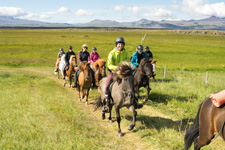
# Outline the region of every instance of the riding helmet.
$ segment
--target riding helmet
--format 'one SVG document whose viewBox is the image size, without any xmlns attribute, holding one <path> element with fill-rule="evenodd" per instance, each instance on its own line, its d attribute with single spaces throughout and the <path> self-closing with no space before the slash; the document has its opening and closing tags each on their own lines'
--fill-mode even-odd
<svg viewBox="0 0 225 150">
<path fill-rule="evenodd" d="M 149 46 L 146 46 L 145 49 L 149 49 Z"/>
<path fill-rule="evenodd" d="M 138 45 L 137 48 L 137 50 L 142 51 L 143 51 L 143 46 L 142 45 Z"/>
<path fill-rule="evenodd" d="M 63 48 L 60 48 L 60 51 L 63 51 Z"/>
<path fill-rule="evenodd" d="M 82 48 L 85 47 L 88 49 L 88 45 L 87 44 L 83 44 L 82 47 Z"/>
<path fill-rule="evenodd" d="M 69 46 L 68 49 L 72 49 L 72 46 Z"/>
<path fill-rule="evenodd" d="M 118 37 L 115 42 L 116 45 L 116 47 L 118 43 L 123 43 L 125 46 L 125 41 L 123 37 Z"/>
<path fill-rule="evenodd" d="M 92 50 L 96 51 L 98 49 L 96 47 L 92 47 Z"/>
</svg>

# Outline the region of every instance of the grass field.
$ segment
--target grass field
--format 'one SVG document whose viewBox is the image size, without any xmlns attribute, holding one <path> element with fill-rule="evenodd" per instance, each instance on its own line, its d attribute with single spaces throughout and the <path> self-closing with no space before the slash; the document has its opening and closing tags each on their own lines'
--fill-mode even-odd
<svg viewBox="0 0 225 150">
<path fill-rule="evenodd" d="M 164 30 L 107 30 L 85 29 L 81 30 L 75 29 L 14 29 L 12 30 L 0 29 L 0 50 L 1 54 L 0 65 L 0 134 L 0 149 L 161 149 L 183 149 L 183 140 L 186 129 L 193 120 L 197 112 L 198 106 L 209 94 L 224 89 L 225 77 L 225 43 L 224 36 L 196 34 L 179 34 Z M 58 80 L 53 73 L 56 59 L 59 48 L 63 47 L 66 52 L 69 45 L 73 45 L 73 50 L 77 55 L 84 43 L 88 44 L 90 50 L 93 46 L 97 47 L 99 55 L 106 60 L 108 54 L 115 46 L 115 39 L 119 36 L 124 36 L 126 43 L 125 48 L 131 56 L 135 50 L 137 45 L 141 43 L 141 39 L 146 32 L 147 35 L 143 45 L 149 45 L 156 60 L 157 58 L 156 81 L 151 81 L 149 86 L 153 89 L 150 94 L 150 99 L 142 109 L 138 110 L 138 114 L 135 129 L 131 132 L 127 131 L 126 128 L 132 120 L 130 112 L 124 108 L 121 110 L 122 118 L 122 131 L 127 132 L 123 138 L 117 138 L 117 127 L 116 123 L 110 124 L 106 121 L 102 121 L 100 111 L 93 112 L 93 106 L 91 105 L 84 107 L 84 103 L 78 103 L 77 94 L 74 90 L 62 86 L 64 80 Z M 221 137 L 202 149 L 223 149 L 224 145 Z M 98 96 L 97 90 L 93 90 L 90 94 L 92 104 Z M 206 70 L 210 73 L 208 86 L 205 83 L 205 74 Z M 165 80 L 163 76 L 163 66 L 167 66 L 167 74 Z M 141 96 L 140 103 L 145 96 L 146 91 L 141 88 Z M 181 72 L 183 65 L 185 71 Z M 113 115 L 115 118 L 115 111 Z"/>
</svg>

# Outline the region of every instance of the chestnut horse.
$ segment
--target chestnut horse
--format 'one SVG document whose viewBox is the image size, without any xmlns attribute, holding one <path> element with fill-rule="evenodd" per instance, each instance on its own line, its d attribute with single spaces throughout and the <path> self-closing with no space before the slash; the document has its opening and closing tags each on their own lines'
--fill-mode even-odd
<svg viewBox="0 0 225 150">
<path fill-rule="evenodd" d="M 72 80 L 74 76 L 77 64 L 76 57 L 75 55 L 71 55 L 70 58 L 69 63 L 70 61 L 70 65 L 68 70 L 67 70 L 65 75 L 68 77 L 69 83 L 69 87 L 72 87 Z M 66 83 L 66 79 L 65 77 L 63 86 L 65 87 Z"/>
<path fill-rule="evenodd" d="M 86 104 L 88 104 L 88 100 L 89 92 L 90 89 L 92 84 L 92 79 L 93 81 L 92 77 L 90 65 L 91 64 L 86 61 L 84 61 L 79 65 L 79 69 L 80 73 L 78 77 L 78 89 L 77 87 L 79 94 L 79 101 L 81 101 L 81 97 L 83 99 L 85 95 L 84 90 L 85 89 L 87 89 L 86 98 Z M 80 96 L 80 92 L 82 91 L 82 96 Z"/>
<path fill-rule="evenodd" d="M 139 88 L 144 86 L 147 91 L 147 96 L 144 100 L 144 102 L 148 102 L 147 101 L 149 97 L 150 88 L 149 85 L 149 77 L 152 77 L 153 75 L 153 68 L 151 62 L 151 61 L 146 58 L 142 58 L 139 64 L 139 65 L 136 69 L 134 75 L 134 84 L 136 91 L 135 91 L 137 94 L 137 98 L 141 97 L 139 95 Z"/>
<path fill-rule="evenodd" d="M 225 139 L 225 132 L 224 128 L 225 122 L 225 107 L 224 103 L 223 105 L 219 107 L 215 107 L 211 100 L 212 99 L 208 97 L 200 104 L 199 109 L 193 124 L 186 132 L 185 139 L 185 150 L 188 150 L 191 146 L 193 141 L 194 143 L 194 149 L 196 150 L 200 150 L 200 148 L 204 146 L 209 144 L 213 140 L 219 135 L 221 136 L 224 141 Z M 217 134 L 215 138 L 213 137 Z"/>
<path fill-rule="evenodd" d="M 93 65 L 93 68 L 95 72 L 95 76 L 96 84 L 99 88 L 100 90 L 100 85 L 99 81 L 104 77 L 106 76 L 106 66 L 105 65 L 106 63 L 107 62 L 102 59 L 98 59 Z"/>
<path fill-rule="evenodd" d="M 118 136 L 120 137 L 124 135 L 121 130 L 120 125 L 121 118 L 120 115 L 120 108 L 125 107 L 127 107 L 133 114 L 133 119 L 132 124 L 128 126 L 128 130 L 132 130 L 133 129 L 135 125 L 137 112 L 135 111 L 134 104 L 135 97 L 134 90 L 134 79 L 133 72 L 132 68 L 130 64 L 126 62 L 125 62 L 119 66 L 118 67 L 115 71 L 113 75 L 113 82 L 110 86 L 110 92 L 111 90 L 110 98 L 113 104 L 109 106 L 109 120 L 112 124 L 111 112 L 113 105 L 116 111 L 118 127 Z M 107 78 L 108 77 L 106 77 L 102 79 L 101 88 L 101 95 L 99 99 L 96 103 L 95 106 L 95 110 L 103 106 L 105 93 L 105 86 Z M 106 113 L 102 112 L 102 119 L 105 119 L 105 114 Z"/>
</svg>

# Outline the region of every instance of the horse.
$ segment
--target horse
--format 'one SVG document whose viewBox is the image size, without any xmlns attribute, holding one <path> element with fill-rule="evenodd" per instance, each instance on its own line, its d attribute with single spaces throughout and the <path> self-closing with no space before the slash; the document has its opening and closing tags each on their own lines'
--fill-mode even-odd
<svg viewBox="0 0 225 150">
<path fill-rule="evenodd" d="M 61 70 L 62 78 L 64 77 L 63 71 L 63 67 L 64 68 L 66 63 L 65 62 L 65 55 L 64 53 L 61 57 L 61 61 L 59 63 L 59 68 L 60 72 Z M 58 80 L 59 78 L 59 71 L 58 72 Z"/>
<path fill-rule="evenodd" d="M 149 83 L 149 77 L 152 77 L 153 75 L 153 70 L 152 70 L 153 68 L 151 62 L 151 61 L 146 58 L 142 58 L 140 62 L 138 67 L 136 69 L 135 67 L 134 80 L 134 84 L 136 91 L 135 91 L 137 94 L 137 98 L 141 97 L 139 95 L 139 88 L 144 86 L 147 91 L 147 96 L 144 100 L 144 102 L 148 102 L 147 101 L 149 97 L 149 93 L 151 89 L 150 90 Z"/>
<path fill-rule="evenodd" d="M 113 82 L 110 86 L 110 92 L 111 90 L 110 98 L 113 104 L 109 106 L 109 122 L 112 123 L 111 112 L 113 106 L 114 106 L 116 113 L 117 117 L 118 129 L 118 136 L 121 137 L 124 135 L 121 130 L 120 125 L 121 120 L 119 108 L 126 107 L 133 113 L 133 119 L 132 124 L 128 126 L 128 130 L 132 130 L 133 129 L 135 125 L 137 112 L 135 111 L 134 104 L 135 97 L 134 90 L 134 84 L 133 80 L 134 80 L 133 72 L 132 68 L 130 64 L 126 62 L 125 62 L 120 65 L 117 68 L 114 73 L 113 78 Z M 99 108 L 103 106 L 104 102 L 105 88 L 107 77 L 106 77 L 102 79 L 102 81 L 100 91 L 101 95 L 95 105 L 95 111 Z M 102 112 L 102 118 L 104 121 L 105 117 L 105 113 L 103 112 Z"/>
<path fill-rule="evenodd" d="M 69 62 L 70 62 L 69 68 L 70 69 L 66 70 L 66 74 L 65 74 L 68 78 L 70 84 L 69 85 L 70 89 L 72 86 L 72 80 L 74 76 L 76 69 L 77 64 L 76 60 L 76 56 L 75 55 L 71 55 L 70 58 Z M 66 79 L 65 77 L 63 86 L 65 87 L 66 83 Z"/>
<path fill-rule="evenodd" d="M 95 76 L 96 84 L 99 88 L 100 90 L 100 83 L 99 83 L 102 78 L 106 76 L 106 69 L 105 71 L 106 67 L 105 65 L 106 63 L 107 62 L 102 59 L 98 59 L 93 65 L 93 68 L 95 72 Z"/>
<path fill-rule="evenodd" d="M 186 132 L 184 140 L 185 144 L 185 150 L 188 150 L 191 146 L 193 141 L 194 143 L 194 149 L 196 150 L 200 150 L 200 148 L 206 145 L 210 144 L 210 142 L 220 135 L 224 141 L 225 139 L 225 132 L 224 128 L 225 122 L 225 107 L 224 103 L 223 105 L 219 107 L 215 107 L 211 100 L 211 98 L 207 97 L 200 105 L 195 119 L 193 124 L 192 125 Z M 215 137 L 213 137 L 217 134 L 219 134 Z"/>
<path fill-rule="evenodd" d="M 78 78 L 78 89 L 77 87 L 79 94 L 79 102 L 81 102 L 81 97 L 83 99 L 85 95 L 84 90 L 85 89 L 87 89 L 86 98 L 86 104 L 87 106 L 88 102 L 89 91 L 91 87 L 92 83 L 92 75 L 90 69 L 91 69 L 90 67 L 90 63 L 86 62 L 88 61 L 83 61 L 79 66 L 79 70 L 80 72 Z M 82 97 L 80 96 L 80 92 L 82 91 Z"/>
</svg>

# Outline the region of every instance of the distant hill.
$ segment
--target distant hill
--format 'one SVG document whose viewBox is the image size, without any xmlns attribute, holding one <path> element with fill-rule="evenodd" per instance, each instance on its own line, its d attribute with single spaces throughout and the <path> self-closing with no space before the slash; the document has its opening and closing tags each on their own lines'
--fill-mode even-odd
<svg viewBox="0 0 225 150">
<path fill-rule="evenodd" d="M 61 23 L 52 23 L 37 21 L 28 20 L 24 19 L 19 19 L 11 17 L 5 16 L 0 16 L 0 26 L 3 27 L 3 26 L 6 27 L 10 27 L 8 26 L 15 27 L 61 27 L 72 26 L 71 24 Z"/>
<path fill-rule="evenodd" d="M 27 20 L 23 19 L 19 19 L 11 17 L 4 16 L 0 16 L 0 27 L 120 27 L 125 28 L 123 27 L 130 28 L 148 28 L 169 29 L 188 29 L 209 30 L 225 30 L 225 18 L 221 18 L 214 16 L 212 16 L 208 18 L 197 20 L 192 19 L 192 20 L 171 21 L 166 20 L 158 21 L 143 19 L 137 21 L 129 22 L 120 22 L 109 20 L 98 20 L 98 19 L 91 21 L 87 23 L 72 24 L 62 23 L 52 23 L 37 21 Z"/>
</svg>

